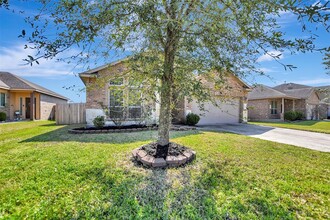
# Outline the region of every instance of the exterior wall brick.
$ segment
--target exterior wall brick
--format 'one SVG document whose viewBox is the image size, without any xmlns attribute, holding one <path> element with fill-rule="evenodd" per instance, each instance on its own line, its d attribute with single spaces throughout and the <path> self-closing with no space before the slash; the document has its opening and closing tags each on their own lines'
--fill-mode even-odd
<svg viewBox="0 0 330 220">
<path fill-rule="evenodd" d="M 248 119 L 251 120 L 263 120 L 276 119 L 280 119 L 281 108 L 281 104 L 282 100 L 280 99 L 263 99 L 259 100 L 249 100 L 248 103 Z M 271 102 L 272 100 L 277 101 L 277 114 L 271 114 L 271 110 L 270 108 Z"/>
<path fill-rule="evenodd" d="M 282 99 L 265 99 L 261 100 L 249 100 L 248 103 L 248 118 L 251 120 L 263 120 L 276 119 L 280 119 L 280 118 Z M 306 100 L 302 99 L 300 99 L 294 101 L 295 111 L 298 111 L 303 113 L 304 117 L 306 117 Z M 285 99 L 284 102 L 284 113 L 293 110 L 293 101 L 291 100 Z M 270 108 L 271 100 L 276 100 L 277 102 L 277 110 L 278 114 L 274 115 L 271 114 Z"/>
<path fill-rule="evenodd" d="M 292 111 L 293 110 L 293 106 L 296 105 L 296 101 L 295 100 L 285 99 L 284 102 L 284 112 Z M 295 102 L 294 104 L 292 103 Z"/>
<path fill-rule="evenodd" d="M 68 102 L 66 101 L 58 98 L 43 94 L 40 94 L 40 119 L 43 120 L 51 120 L 55 119 L 55 105 L 58 104 L 63 104 Z"/>
<path fill-rule="evenodd" d="M 306 117 L 306 100 L 302 99 L 298 100 L 295 100 L 295 111 L 298 111 L 303 113 L 304 117 Z"/>
<path fill-rule="evenodd" d="M 98 77 L 96 78 L 87 78 L 83 79 L 85 83 L 86 87 L 86 109 L 102 109 L 102 105 L 108 106 L 109 102 L 109 83 L 110 79 L 117 76 L 121 76 L 124 71 L 125 71 L 125 67 L 123 63 L 118 64 L 110 67 L 99 71 L 98 73 Z"/>
</svg>

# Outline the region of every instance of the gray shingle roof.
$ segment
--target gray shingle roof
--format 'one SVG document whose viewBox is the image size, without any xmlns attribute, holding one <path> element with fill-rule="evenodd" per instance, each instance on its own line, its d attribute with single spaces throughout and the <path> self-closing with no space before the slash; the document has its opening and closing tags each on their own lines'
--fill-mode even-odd
<svg viewBox="0 0 330 220">
<path fill-rule="evenodd" d="M 38 85 L 33 83 L 18 76 L 8 72 L 0 72 L 0 85 L 1 87 L 1 82 L 6 85 L 7 85 L 7 89 L 13 90 L 17 89 L 18 90 L 28 90 L 35 91 L 52 96 L 62 99 L 67 100 L 69 99 L 65 97 L 50 90 Z"/>
<path fill-rule="evenodd" d="M 249 91 L 248 98 L 249 100 L 260 99 L 279 98 L 291 98 L 296 99 L 296 97 L 291 96 L 276 90 L 267 86 L 263 85 L 256 85 L 250 93 Z"/>
<path fill-rule="evenodd" d="M 299 84 L 291 83 L 286 83 L 279 85 L 272 88 L 283 93 L 289 96 L 292 96 L 301 99 L 308 99 L 314 91 L 314 87 Z"/>
<path fill-rule="evenodd" d="M 281 91 L 287 95 L 294 97 L 296 97 L 300 99 L 308 99 L 314 91 L 314 88 L 310 87 L 311 88 L 307 88 L 293 89 Z"/>
<path fill-rule="evenodd" d="M 302 84 L 288 83 L 283 83 L 285 84 L 281 84 L 277 86 L 273 87 L 273 89 L 275 89 L 279 91 L 289 90 L 294 89 L 312 88 L 311 86 L 301 85 Z"/>
<path fill-rule="evenodd" d="M 250 100 L 257 99 L 280 98 L 303 99 L 308 99 L 315 90 L 315 88 L 313 87 L 299 84 L 291 83 L 286 83 L 274 87 L 272 88 L 262 85 L 258 85 L 254 88 L 252 92 L 249 93 L 248 97 Z"/>
</svg>

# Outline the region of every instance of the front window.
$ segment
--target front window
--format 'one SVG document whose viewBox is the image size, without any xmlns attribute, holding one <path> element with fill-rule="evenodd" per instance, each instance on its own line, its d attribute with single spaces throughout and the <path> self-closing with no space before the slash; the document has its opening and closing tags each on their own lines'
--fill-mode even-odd
<svg viewBox="0 0 330 220">
<path fill-rule="evenodd" d="M 271 114 L 277 114 L 277 101 L 271 101 Z"/>
<path fill-rule="evenodd" d="M 122 89 L 110 89 L 110 98 L 109 102 L 110 118 L 123 118 L 124 116 L 124 93 Z"/>
<path fill-rule="evenodd" d="M 142 116 L 142 98 L 141 100 L 142 95 L 141 91 L 135 86 L 126 86 L 124 87 L 119 85 L 123 85 L 123 77 L 118 79 L 114 79 L 110 81 L 109 94 L 109 117 L 112 119 L 124 119 L 122 120 L 129 119 L 131 120 L 136 119 L 140 119 Z"/>
<path fill-rule="evenodd" d="M 4 93 L 0 93 L 0 107 L 5 107 L 6 103 L 6 94 Z"/>
<path fill-rule="evenodd" d="M 128 114 L 129 118 L 133 119 L 136 118 L 141 118 L 142 113 L 141 100 L 141 92 L 137 89 L 130 89 L 129 92 L 129 101 L 128 106 L 129 104 L 128 111 L 129 111 Z"/>
</svg>

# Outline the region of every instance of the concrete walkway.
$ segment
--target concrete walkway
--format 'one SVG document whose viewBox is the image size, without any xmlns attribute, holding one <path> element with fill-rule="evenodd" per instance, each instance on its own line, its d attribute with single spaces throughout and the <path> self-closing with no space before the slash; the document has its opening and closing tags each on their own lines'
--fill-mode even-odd
<svg viewBox="0 0 330 220">
<path fill-rule="evenodd" d="M 330 134 L 326 134 L 313 132 L 289 129 L 272 127 L 247 124 L 220 124 L 218 125 L 202 126 L 198 129 L 204 130 L 219 131 L 231 132 L 257 138 L 276 142 L 281 143 L 288 144 L 320 151 L 326 152 L 330 152 Z"/>
</svg>

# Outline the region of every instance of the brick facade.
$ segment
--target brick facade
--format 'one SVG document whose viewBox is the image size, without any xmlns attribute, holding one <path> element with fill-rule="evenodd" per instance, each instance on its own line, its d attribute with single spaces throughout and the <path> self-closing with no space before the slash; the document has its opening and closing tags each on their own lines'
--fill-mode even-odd
<svg viewBox="0 0 330 220">
<path fill-rule="evenodd" d="M 282 99 L 260 99 L 261 100 L 249 100 L 248 103 L 248 116 L 249 120 L 261 120 L 280 119 L 280 118 Z M 314 113 L 315 114 L 314 110 L 317 110 L 317 104 L 318 97 L 313 94 L 312 94 L 310 99 L 306 100 L 307 99 L 298 99 L 294 100 L 290 99 L 284 99 L 284 113 L 290 111 L 294 110 L 303 113 L 303 117 L 305 118 L 308 116 L 307 109 L 307 105 L 310 105 L 313 110 Z M 271 102 L 272 100 L 276 100 L 277 102 L 277 110 L 278 114 L 276 115 L 272 115 L 271 112 L 270 108 Z M 322 111 L 321 109 L 322 114 L 321 112 L 320 118 L 324 118 L 324 110 Z M 311 118 L 306 118 L 309 119 Z"/>
<path fill-rule="evenodd" d="M 263 99 L 259 100 L 249 100 L 248 103 L 248 119 L 251 120 L 263 120 L 276 119 L 280 119 L 281 107 L 281 99 Z M 271 110 L 270 105 L 271 107 L 271 101 L 277 101 L 277 114 L 271 114 Z"/>
<path fill-rule="evenodd" d="M 109 83 L 110 79 L 117 75 L 121 74 L 125 71 L 125 67 L 123 63 L 118 64 L 110 67 L 99 71 L 97 77 L 93 78 L 82 78 L 85 83 L 86 87 L 86 109 L 102 109 L 102 105 L 107 106 L 108 106 L 109 102 Z"/>
</svg>

